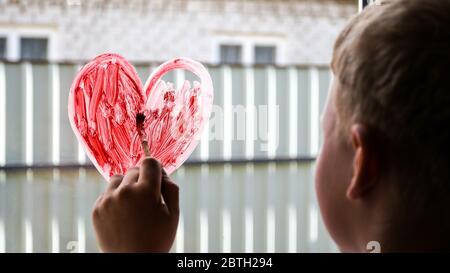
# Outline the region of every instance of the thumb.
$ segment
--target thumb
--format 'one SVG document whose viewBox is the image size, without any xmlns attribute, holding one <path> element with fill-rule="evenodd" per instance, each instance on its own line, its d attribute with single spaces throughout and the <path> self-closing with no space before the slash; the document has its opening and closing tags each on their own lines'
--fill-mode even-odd
<svg viewBox="0 0 450 273">
<path fill-rule="evenodd" d="M 162 169 L 160 163 L 156 159 L 152 158 L 145 158 L 141 163 L 139 171 L 139 177 L 137 183 L 139 185 L 144 186 L 149 188 L 153 197 L 160 201 L 161 191 Z"/>
<path fill-rule="evenodd" d="M 168 209 L 171 214 L 178 215 L 179 213 L 179 188 L 169 177 L 163 169 L 162 178 L 162 185 L 161 192 Z"/>
</svg>

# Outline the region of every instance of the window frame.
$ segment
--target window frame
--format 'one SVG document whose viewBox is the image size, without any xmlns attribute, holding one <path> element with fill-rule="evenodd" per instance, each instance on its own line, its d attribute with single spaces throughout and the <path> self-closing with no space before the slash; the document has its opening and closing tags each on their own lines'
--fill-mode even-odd
<svg viewBox="0 0 450 273">
<path fill-rule="evenodd" d="M 279 34 L 270 33 L 257 35 L 253 34 L 251 35 L 247 33 L 219 33 L 212 39 L 211 48 L 212 46 L 211 55 L 212 64 L 221 64 L 220 55 L 220 45 L 240 45 L 242 49 L 241 56 L 243 65 L 254 65 L 255 63 L 254 55 L 255 46 L 270 46 L 275 47 L 276 52 L 274 65 L 283 65 L 288 63 L 286 59 L 286 40 L 284 36 Z"/>
<path fill-rule="evenodd" d="M 219 47 L 219 63 L 225 65 L 231 65 L 242 64 L 243 62 L 243 49 L 242 45 L 238 44 L 220 44 Z M 222 48 L 224 47 L 235 47 L 239 48 L 239 60 L 236 62 L 223 62 L 222 57 Z"/>
<path fill-rule="evenodd" d="M 57 31 L 56 26 L 52 26 L 44 25 L 46 26 L 37 25 L 32 27 L 20 25 L 15 26 L 7 27 L 0 29 L 0 37 L 6 37 L 7 41 L 6 46 L 6 60 L 11 61 L 21 61 L 20 56 L 21 48 L 20 42 L 21 38 L 47 38 L 47 61 L 51 62 L 57 60 L 58 56 L 57 37 Z"/>
<path fill-rule="evenodd" d="M 269 45 L 263 44 L 265 45 L 255 44 L 254 47 L 254 63 L 260 65 L 275 65 L 277 62 L 277 49 L 276 45 Z M 260 48 L 269 48 L 273 49 L 273 61 L 269 62 L 256 62 L 256 54 L 258 46 Z"/>
<path fill-rule="evenodd" d="M 21 36 L 20 38 L 19 36 L 19 40 L 20 50 L 19 48 L 20 53 L 20 57 L 19 57 L 21 61 L 43 61 L 48 60 L 49 50 L 49 39 L 46 37 L 35 37 Z M 43 58 L 33 58 L 35 57 L 29 58 L 24 58 L 22 55 L 22 51 L 24 47 L 23 48 L 23 43 L 25 39 L 32 40 L 45 40 L 45 44 L 46 48 L 45 57 Z"/>
</svg>

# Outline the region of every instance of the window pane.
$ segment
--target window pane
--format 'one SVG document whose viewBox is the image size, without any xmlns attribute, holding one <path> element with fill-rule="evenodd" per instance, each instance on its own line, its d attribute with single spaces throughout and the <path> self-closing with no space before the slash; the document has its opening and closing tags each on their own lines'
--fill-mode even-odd
<svg viewBox="0 0 450 273">
<path fill-rule="evenodd" d="M 48 40 L 45 38 L 21 38 L 21 43 L 20 41 L 21 48 L 20 53 L 21 51 L 21 59 L 30 60 L 43 60 L 47 59 L 47 48 Z"/>
<path fill-rule="evenodd" d="M 276 57 L 275 59 L 276 50 L 274 46 L 256 46 L 254 51 L 255 57 L 254 55 L 255 64 L 274 64 Z"/>
<path fill-rule="evenodd" d="M 0 60 L 2 60 L 6 59 L 6 38 L 2 37 L 0 37 Z"/>
<path fill-rule="evenodd" d="M 237 64 L 241 63 L 241 46 L 229 45 L 221 45 L 220 48 L 220 62 L 223 64 Z"/>
</svg>

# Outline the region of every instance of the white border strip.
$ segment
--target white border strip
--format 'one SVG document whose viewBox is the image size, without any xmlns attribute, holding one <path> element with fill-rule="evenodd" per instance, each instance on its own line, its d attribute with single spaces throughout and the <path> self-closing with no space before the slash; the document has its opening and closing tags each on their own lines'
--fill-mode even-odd
<svg viewBox="0 0 450 273">
<path fill-rule="evenodd" d="M 314 243 L 317 241 L 318 237 L 318 231 L 319 219 L 317 207 L 313 204 L 311 204 L 309 210 L 309 239 L 310 243 Z"/>
<path fill-rule="evenodd" d="M 84 150 L 80 142 L 78 142 L 78 162 L 81 166 L 82 165 L 86 164 L 86 158 Z"/>
<path fill-rule="evenodd" d="M 253 238 L 254 232 L 254 222 L 253 209 L 250 207 L 248 205 L 245 209 L 245 252 L 248 253 L 252 253 L 254 248 L 254 242 Z"/>
<path fill-rule="evenodd" d="M 53 171 L 52 175 L 51 194 L 52 199 L 51 202 L 51 238 L 51 247 L 52 253 L 59 253 L 60 251 L 60 233 L 57 212 L 58 214 L 58 196 L 56 193 L 55 189 L 58 188 L 59 184 L 60 176 L 60 170 L 55 168 Z"/>
<path fill-rule="evenodd" d="M 209 139 L 210 129 L 209 120 L 210 119 L 206 120 L 204 126 L 202 134 L 201 132 L 200 147 L 200 152 L 199 154 L 200 160 L 205 162 L 208 161 L 209 157 Z M 215 106 L 211 107 L 214 108 L 214 107 Z M 213 111 L 213 109 L 210 110 Z"/>
<path fill-rule="evenodd" d="M 199 215 L 200 235 L 200 253 L 204 253 L 208 252 L 209 227 L 208 224 L 208 203 L 209 195 L 202 194 L 201 198 L 200 211 Z M 208 183 L 209 170 L 209 166 L 205 164 L 201 164 L 201 186 L 203 191 L 208 192 Z"/>
<path fill-rule="evenodd" d="M 5 226 L 4 219 L 0 219 L 0 253 L 5 253 L 6 251 L 6 241 Z"/>
<path fill-rule="evenodd" d="M 34 109 L 33 104 L 34 100 L 33 95 L 33 82 L 32 65 L 28 62 L 23 63 L 23 69 L 25 80 L 25 111 L 26 115 L 25 126 L 25 162 L 27 166 L 31 166 L 33 163 L 33 135 L 34 127 L 33 115 Z"/>
<path fill-rule="evenodd" d="M 3 217 L 5 217 L 6 216 L 2 213 L 0 220 L 0 253 L 5 253 L 6 251 L 6 238 L 5 221 Z M 6 185 L 6 175 L 4 171 L 2 170 L 0 170 L 0 187 L 5 187 Z M 6 190 L 4 189 L 0 189 L 0 192 L 6 192 Z M 3 212 L 5 212 L 5 207 L 1 208 L 0 209 Z"/>
<path fill-rule="evenodd" d="M 233 122 L 232 99 L 232 77 L 231 68 L 228 66 L 224 66 L 222 70 L 223 78 L 222 76 L 223 84 L 223 96 L 224 102 L 223 109 L 224 117 L 223 115 L 224 121 L 224 126 L 223 155 L 223 160 L 230 160 L 232 156 L 232 149 L 233 127 Z"/>
<path fill-rule="evenodd" d="M 251 180 L 247 180 L 245 187 L 246 192 L 245 217 L 245 253 L 252 253 L 254 250 L 254 219 L 253 208 L 252 206 L 254 201 L 254 197 L 249 193 L 253 190 L 254 182 Z M 247 163 L 246 166 L 246 171 L 247 175 L 254 174 L 254 167 L 253 163 Z"/>
<path fill-rule="evenodd" d="M 175 87 L 177 91 L 183 86 L 185 79 L 185 71 L 182 69 L 176 69 L 175 72 L 175 79 L 176 85 Z"/>
<path fill-rule="evenodd" d="M 231 165 L 227 163 L 224 166 L 224 171 L 223 192 L 224 196 L 223 200 L 224 202 L 222 212 L 222 230 L 223 234 L 222 241 L 222 253 L 230 253 L 231 251 L 232 228 L 231 223 L 231 213 L 230 209 L 231 203 L 231 196 L 232 192 L 231 185 Z"/>
<path fill-rule="evenodd" d="M 275 211 L 274 202 L 276 191 L 273 187 L 271 182 L 267 182 L 267 204 L 268 202 L 267 211 L 267 216 L 266 223 L 267 227 L 266 234 L 266 245 L 267 249 L 266 249 L 268 253 L 275 253 L 276 231 L 276 218 Z M 276 170 L 276 164 L 272 162 L 268 164 L 268 179 L 274 178 Z"/>
<path fill-rule="evenodd" d="M 52 163 L 55 165 L 59 165 L 60 161 L 60 77 L 59 68 L 58 64 L 51 64 L 50 68 L 51 73 L 52 93 Z"/>
<path fill-rule="evenodd" d="M 254 130 L 255 126 L 255 108 L 254 97 L 255 93 L 254 80 L 254 69 L 251 67 L 245 67 L 245 76 L 246 88 L 245 86 L 246 94 L 246 134 L 245 151 L 246 159 L 252 159 L 254 156 L 254 142 L 255 136 L 254 138 L 255 132 Z"/>
<path fill-rule="evenodd" d="M 85 253 L 86 251 L 86 228 L 84 216 L 83 214 L 85 206 L 85 202 L 82 202 L 80 198 L 77 201 L 78 218 L 77 219 L 77 232 L 78 248 L 78 252 L 81 253 Z M 86 170 L 83 168 L 79 168 L 78 173 L 78 181 L 77 186 L 78 194 L 82 194 L 81 189 L 85 187 L 84 183 L 86 180 Z"/>
<path fill-rule="evenodd" d="M 289 185 L 288 183 L 289 191 L 288 216 L 288 252 L 293 253 L 297 253 L 297 234 L 298 230 L 297 223 L 297 209 L 296 202 L 299 195 L 294 192 L 297 192 L 298 187 L 297 182 L 292 179 L 289 179 Z M 298 176 L 297 170 L 298 168 L 297 162 L 291 162 L 289 165 L 289 170 L 288 172 L 290 177 L 294 177 Z"/>
<path fill-rule="evenodd" d="M 59 225 L 57 220 L 54 216 L 51 220 L 51 245 L 52 253 L 59 253 L 60 251 L 60 242 L 59 237 L 60 239 Z"/>
<path fill-rule="evenodd" d="M 33 238 L 32 221 L 32 217 L 33 213 L 32 212 L 33 208 L 32 199 L 32 192 L 33 172 L 31 169 L 27 169 L 26 174 L 26 185 L 25 196 L 26 200 L 25 207 L 24 232 L 25 246 L 25 252 L 28 253 L 32 253 L 33 251 Z"/>
<path fill-rule="evenodd" d="M 267 244 L 267 252 L 270 253 L 274 253 L 275 251 L 275 235 L 276 229 L 275 220 L 275 211 L 274 206 L 270 205 L 267 209 L 267 238 L 266 236 Z"/>
<path fill-rule="evenodd" d="M 267 69 L 267 74 L 268 102 L 267 100 L 268 108 L 268 136 L 267 155 L 269 159 L 275 158 L 276 154 L 278 132 L 277 131 L 277 120 L 278 114 L 277 110 L 276 89 L 276 72 L 274 66 L 269 66 Z"/>
<path fill-rule="evenodd" d="M 210 129 L 209 125 L 209 121 L 208 119 L 205 123 L 204 127 L 200 141 L 200 160 L 203 161 L 208 161 L 209 157 L 209 135 Z"/>
<path fill-rule="evenodd" d="M 31 222 L 29 218 L 26 218 L 24 221 L 25 240 L 25 252 L 28 253 L 32 253 L 33 251 L 33 241 L 32 226 Z"/>
<path fill-rule="evenodd" d="M 318 152 L 319 148 L 319 124 L 320 122 L 319 115 L 319 71 L 317 68 L 310 68 L 310 105 L 311 109 L 310 118 L 310 156 L 316 156 Z"/>
<path fill-rule="evenodd" d="M 179 253 L 183 253 L 184 251 L 184 219 L 183 214 L 180 214 L 179 218 L 179 222 L 178 229 L 176 237 L 176 252 Z"/>
<path fill-rule="evenodd" d="M 297 70 L 294 66 L 288 69 L 289 81 L 289 156 L 292 158 L 296 158 L 298 155 L 298 77 Z"/>
<path fill-rule="evenodd" d="M 207 253 L 208 251 L 208 219 L 207 212 L 206 208 L 201 208 L 200 211 L 199 215 L 200 233 L 200 252 L 203 253 Z"/>
<path fill-rule="evenodd" d="M 0 63 L 0 166 L 5 166 L 6 162 L 6 76 L 5 65 L 4 63 Z"/>
<path fill-rule="evenodd" d="M 224 208 L 222 212 L 223 237 L 222 238 L 222 252 L 225 253 L 230 253 L 231 251 L 231 218 L 230 211 L 228 208 Z"/>
<path fill-rule="evenodd" d="M 86 164 L 86 155 L 83 147 L 80 141 L 76 141 L 78 142 L 78 164 L 82 165 Z M 80 71 L 83 66 L 82 65 L 78 65 L 77 67 L 77 71 Z"/>
<path fill-rule="evenodd" d="M 78 248 L 78 252 L 81 253 L 85 253 L 86 251 L 86 243 L 85 226 L 85 222 L 83 218 L 83 217 L 79 216 L 77 220 L 77 230 Z"/>
<path fill-rule="evenodd" d="M 175 245 L 174 249 L 176 253 L 183 253 L 184 251 L 184 215 L 183 217 L 184 213 L 183 207 L 181 202 L 180 205 L 180 212 L 178 228 L 175 241 Z M 181 166 L 175 173 L 177 177 L 176 179 L 179 181 L 184 181 L 185 175 L 186 175 L 186 171 L 184 166 Z M 182 191 L 182 185 L 184 185 L 184 183 L 180 182 L 180 188 Z"/>
<path fill-rule="evenodd" d="M 296 253 L 297 251 L 297 210 L 294 204 L 290 203 L 288 209 L 288 252 L 292 253 Z"/>
</svg>

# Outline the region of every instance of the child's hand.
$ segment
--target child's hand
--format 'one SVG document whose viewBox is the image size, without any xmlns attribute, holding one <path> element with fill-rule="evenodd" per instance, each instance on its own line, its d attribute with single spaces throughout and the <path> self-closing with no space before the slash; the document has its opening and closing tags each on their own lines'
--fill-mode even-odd
<svg viewBox="0 0 450 273">
<path fill-rule="evenodd" d="M 179 187 L 171 181 L 156 159 L 147 158 L 142 161 L 140 168 L 130 168 L 125 176 L 117 175 L 112 177 L 108 188 L 96 201 L 92 216 L 98 244 L 102 251 L 107 252 L 168 252 L 172 246 L 176 233 L 179 216 Z"/>
</svg>

